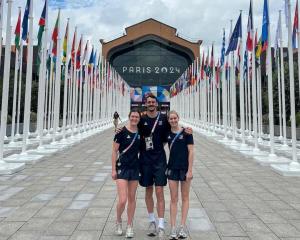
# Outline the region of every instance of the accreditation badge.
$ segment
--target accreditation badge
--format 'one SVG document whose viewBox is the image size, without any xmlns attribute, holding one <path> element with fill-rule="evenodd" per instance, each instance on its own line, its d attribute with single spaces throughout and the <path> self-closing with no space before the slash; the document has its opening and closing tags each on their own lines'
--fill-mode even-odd
<svg viewBox="0 0 300 240">
<path fill-rule="evenodd" d="M 145 137 L 146 148 L 147 152 L 149 150 L 153 150 L 154 148 L 153 144 L 153 140 L 152 136 L 148 137 Z"/>
</svg>

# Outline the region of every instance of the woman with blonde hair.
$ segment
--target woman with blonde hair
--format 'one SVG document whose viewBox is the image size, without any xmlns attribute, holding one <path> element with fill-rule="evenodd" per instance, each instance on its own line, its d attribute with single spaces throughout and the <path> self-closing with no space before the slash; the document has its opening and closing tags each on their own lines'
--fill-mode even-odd
<svg viewBox="0 0 300 240">
<path fill-rule="evenodd" d="M 186 225 L 186 221 L 189 207 L 189 196 L 191 181 L 193 177 L 193 168 L 194 146 L 193 135 L 185 132 L 183 127 L 179 126 L 179 114 L 175 111 L 170 111 L 168 115 L 168 121 L 171 127 L 171 129 L 167 137 L 170 152 L 168 164 L 166 174 L 168 179 L 171 196 L 170 210 L 171 230 L 169 239 L 188 238 L 188 233 Z M 181 217 L 181 223 L 179 229 L 176 229 L 176 220 L 178 204 L 178 193 L 180 184 L 181 196 L 182 200 Z"/>
</svg>

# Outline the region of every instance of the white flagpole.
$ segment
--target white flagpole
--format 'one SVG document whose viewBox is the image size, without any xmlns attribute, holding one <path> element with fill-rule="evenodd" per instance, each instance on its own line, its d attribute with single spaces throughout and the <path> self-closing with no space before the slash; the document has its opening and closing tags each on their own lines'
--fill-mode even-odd
<svg viewBox="0 0 300 240">
<path fill-rule="evenodd" d="M 51 123 L 52 107 L 52 95 L 53 79 L 53 57 L 51 53 L 50 62 L 50 76 L 49 78 L 48 97 L 49 98 L 48 103 L 48 134 L 50 134 L 51 130 Z M 51 51 L 51 47 L 50 50 L 48 51 Z"/>
<path fill-rule="evenodd" d="M 257 102 L 256 83 L 256 64 L 255 59 L 256 61 L 255 50 L 254 31 L 254 22 L 252 22 L 253 26 L 252 30 L 251 28 L 252 34 L 252 78 L 252 101 L 253 119 L 253 123 L 254 141 L 254 151 L 257 151 L 258 149 L 258 144 L 257 125 Z M 253 14 L 253 1 L 251 0 L 251 7 L 252 7 L 251 11 Z M 249 112 L 251 113 L 251 107 Z M 249 122 L 251 123 L 251 117 Z M 250 132 L 251 134 L 251 130 L 250 128 Z M 253 21 L 253 16 L 252 19 Z"/>
<path fill-rule="evenodd" d="M 68 70 L 69 55 L 69 50 L 68 46 L 69 40 L 69 21 L 70 19 L 68 17 L 67 22 L 67 30 L 66 34 L 67 38 L 66 51 L 65 63 L 64 74 L 65 75 L 64 80 L 64 89 L 63 108 L 63 127 L 62 125 L 63 141 L 66 137 L 66 131 L 67 111 L 68 93 L 68 81 L 69 77 Z"/>
<path fill-rule="evenodd" d="M 56 45 L 57 49 L 56 70 L 55 89 L 54 109 L 54 114 L 53 141 L 56 141 L 56 138 L 55 138 L 58 132 L 59 125 L 60 107 L 60 100 L 61 80 L 61 60 L 62 62 L 61 55 L 61 40 L 60 21 L 60 8 L 59 11 L 59 19 L 57 29 L 58 27 L 57 46 Z"/>
<path fill-rule="evenodd" d="M 7 18 L 6 33 L 5 49 L 4 68 L 3 80 L 2 93 L 2 103 L 1 116 L 0 137 L 0 162 L 1 166 L 4 162 L 3 160 L 4 148 L 4 139 L 6 135 L 7 120 L 8 104 L 9 87 L 10 73 L 11 48 L 11 33 L 12 31 L 11 22 L 12 0 L 8 0 Z"/>
<path fill-rule="evenodd" d="M 267 63 L 266 67 L 268 78 L 268 92 L 269 112 L 269 123 L 270 143 L 270 157 L 275 157 L 274 142 L 274 119 L 273 100 L 273 81 L 272 67 L 271 48 L 271 42 L 270 27 L 270 23 L 268 19 L 268 36 L 267 57 L 266 61 Z M 268 9 L 269 9 L 269 2 L 270 1 L 266 0 Z"/>
<path fill-rule="evenodd" d="M 3 39 L 2 41 L 3 24 L 3 16 L 4 0 L 0 0 L 0 67 L 2 64 L 2 49 L 3 41 L 2 43 Z"/>
<path fill-rule="evenodd" d="M 281 91 L 281 83 L 280 66 L 280 59 L 279 54 L 277 57 L 276 55 L 277 61 L 277 70 L 278 86 L 278 94 L 279 110 L 279 121 L 280 131 L 279 138 L 282 139 L 282 112 L 282 108 L 281 104 L 282 106 Z M 279 49 L 275 50 L 278 51 L 278 50 Z"/>
<path fill-rule="evenodd" d="M 75 27 L 75 37 L 74 52 L 74 56 L 73 71 L 73 76 L 71 88 L 72 88 L 72 103 L 71 107 L 72 121 L 72 136 L 74 135 L 75 127 L 75 109 L 76 95 L 75 93 L 76 89 L 76 60 L 77 50 L 76 46 L 77 38 L 77 27 Z"/>
<path fill-rule="evenodd" d="M 15 137 L 19 138 L 20 134 L 20 130 L 19 132 L 20 126 L 20 116 L 21 108 L 20 110 L 21 104 L 21 93 L 22 79 L 22 75 L 23 57 L 23 41 L 21 37 L 20 42 L 20 58 L 19 77 L 18 95 L 18 105 L 17 110 L 17 124 L 16 133 Z"/>
<path fill-rule="evenodd" d="M 262 97 L 261 86 L 261 64 L 260 59 L 258 59 L 259 65 L 257 71 L 257 81 L 258 89 L 257 87 L 258 101 L 258 118 L 259 136 L 259 140 L 262 141 L 262 133 L 263 135 L 262 126 Z"/>
<path fill-rule="evenodd" d="M 297 34 L 298 46 L 298 50 L 297 48 L 298 52 L 297 50 L 298 54 L 298 77 L 299 91 L 298 95 L 299 93 L 299 99 L 300 97 L 300 35 L 299 22 L 298 24 Z M 298 23 L 300 18 L 299 12 L 300 12 L 298 7 Z M 298 5 L 298 0 L 297 3 Z"/>
<path fill-rule="evenodd" d="M 283 49 L 283 42 L 282 33 L 281 11 L 279 11 L 280 25 L 280 34 L 279 32 L 280 40 L 280 70 L 282 82 L 281 80 L 281 85 L 282 93 L 281 91 L 282 97 L 282 111 L 283 129 L 283 146 L 286 147 L 287 147 L 286 138 L 287 134 L 286 131 L 286 114 L 285 95 L 285 80 L 284 82 L 285 77 L 284 68 Z"/>
<path fill-rule="evenodd" d="M 40 70 L 39 89 L 38 112 L 39 112 L 37 121 L 39 122 L 38 126 L 39 126 L 38 132 L 40 139 L 40 147 L 43 143 L 42 138 L 43 140 L 44 121 L 44 117 L 45 113 L 44 109 L 45 103 L 45 91 L 47 80 L 46 82 L 47 75 L 46 71 L 47 65 L 47 54 L 48 34 L 48 1 L 46 0 L 46 6 L 45 27 L 44 32 L 42 38 L 42 56 L 40 65 L 41 71 Z"/>
<path fill-rule="evenodd" d="M 24 113 L 24 117 L 23 136 L 23 140 L 22 153 L 25 153 L 26 149 L 26 146 L 29 133 L 30 119 L 31 98 L 32 78 L 32 74 L 33 54 L 33 0 L 31 0 L 30 3 L 29 22 L 28 43 L 27 47 L 28 55 L 27 63 L 26 78 L 25 102 Z"/>
<path fill-rule="evenodd" d="M 79 133 L 81 132 L 82 122 L 82 103 L 83 81 L 82 71 L 83 57 L 82 55 L 83 51 L 83 35 L 81 35 L 81 40 L 82 38 L 80 49 L 80 64 L 79 75 L 79 79 L 80 83 L 79 84 L 79 110 L 78 119 L 79 129 Z"/>
<path fill-rule="evenodd" d="M 252 116 L 251 99 L 251 82 L 252 84 L 252 90 L 253 88 L 253 83 L 252 79 L 250 82 L 250 74 L 248 70 L 248 76 L 247 87 L 248 103 L 248 134 L 251 139 L 252 135 Z M 253 68 L 253 62 L 255 62 L 255 57 L 254 60 L 252 55 L 252 70 Z M 252 76 L 253 74 L 253 69 L 252 71 Z M 249 65 L 249 60 L 247 60 L 248 62 Z M 252 78 L 253 80 L 253 75 Z M 253 103 L 253 98 L 252 101 Z M 254 43 L 254 40 L 253 41 Z M 252 93 L 253 95 L 253 92 Z"/>
<path fill-rule="evenodd" d="M 222 67 L 222 100 L 223 106 L 222 104 L 223 110 L 223 116 L 224 134 L 224 140 L 227 140 L 227 129 L 228 125 L 227 120 L 227 90 L 226 73 L 226 67 L 227 59 L 228 57 L 226 56 L 224 60 L 225 60 Z M 225 29 L 222 30 L 225 32 Z"/>
<path fill-rule="evenodd" d="M 240 83 L 239 87 L 240 101 L 240 125 L 242 137 L 242 145 L 246 145 L 245 142 L 245 125 L 244 106 L 244 79 L 243 68 L 243 64 L 242 57 L 244 52 L 243 45 L 243 39 L 241 36 L 240 43 L 240 63 L 239 61 L 240 67 L 240 79 L 239 77 Z M 242 16 L 242 10 L 240 13 L 241 15 Z M 241 27 L 242 25 L 242 20 L 241 21 Z M 241 16 L 241 20 L 242 18 Z"/>
<path fill-rule="evenodd" d="M 20 61 L 19 57 L 19 50 L 16 45 L 15 48 L 15 64 L 14 79 L 14 83 L 13 98 L 13 102 L 12 119 L 11 137 L 11 142 L 9 143 L 14 143 L 15 133 L 16 112 L 17 91 L 18 82 L 18 78 L 19 62 Z M 21 11 L 21 7 L 19 7 L 19 14 Z M 20 40 L 21 42 L 21 37 Z M 1 60 L 0 63 L 1 65 Z"/>
<path fill-rule="evenodd" d="M 296 127 L 295 100 L 295 87 L 294 70 L 293 59 L 292 38 L 291 15 L 291 7 L 290 0 L 286 0 L 288 1 L 288 42 L 289 70 L 290 90 L 290 97 L 291 119 L 291 123 L 292 143 L 292 162 L 290 165 L 291 167 L 295 167 L 299 168 L 299 164 L 297 160 L 297 146 L 296 131 Z"/>
</svg>

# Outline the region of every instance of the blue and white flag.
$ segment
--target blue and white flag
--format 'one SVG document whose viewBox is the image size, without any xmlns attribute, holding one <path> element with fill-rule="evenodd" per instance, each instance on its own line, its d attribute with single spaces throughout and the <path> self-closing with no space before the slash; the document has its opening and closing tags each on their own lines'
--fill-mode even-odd
<svg viewBox="0 0 300 240">
<path fill-rule="evenodd" d="M 236 50 L 238 45 L 239 40 L 242 36 L 242 32 L 241 17 L 241 13 L 238 19 L 233 32 L 230 39 L 228 47 L 226 52 L 226 56 L 231 52 Z"/>
</svg>

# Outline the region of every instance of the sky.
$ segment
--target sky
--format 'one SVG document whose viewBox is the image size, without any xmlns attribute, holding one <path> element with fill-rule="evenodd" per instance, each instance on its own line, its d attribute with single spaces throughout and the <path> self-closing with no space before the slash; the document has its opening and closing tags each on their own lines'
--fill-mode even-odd
<svg viewBox="0 0 300 240">
<path fill-rule="evenodd" d="M 80 34 L 82 34 L 85 40 L 89 39 L 92 44 L 98 49 L 100 49 L 99 39 L 103 38 L 106 42 L 122 35 L 125 28 L 139 22 L 149 18 L 153 18 L 176 28 L 180 36 L 191 41 L 203 40 L 203 44 L 201 49 L 205 49 L 213 43 L 216 47 L 216 53 L 220 56 L 222 40 L 223 28 L 226 30 L 226 36 L 228 36 L 230 28 L 230 19 L 235 24 L 241 9 L 243 12 L 243 34 L 246 38 L 248 12 L 250 0 L 49 0 L 49 29 L 52 32 L 57 16 L 58 8 L 61 8 L 61 34 L 64 35 L 67 18 L 70 18 L 71 40 L 76 25 Z M 282 22 L 284 31 L 286 31 L 285 25 L 284 4 L 284 0 L 269 0 L 269 4 L 270 8 L 269 12 L 271 24 L 271 35 L 273 40 L 275 38 L 278 16 L 278 11 L 282 9 Z M 263 0 L 253 0 L 254 16 L 254 25 L 261 33 L 261 27 L 263 7 Z M 44 0 L 34 0 L 34 39 L 37 40 L 38 23 L 44 4 Z M 14 30 L 17 20 L 19 5 L 22 9 L 22 15 L 26 4 L 26 0 L 13 0 L 12 17 L 11 24 Z M 7 8 L 6 0 L 1 0 L 5 2 L 4 7 L 4 32 L 6 28 L 6 18 Z M 291 0 L 293 17 L 296 0 Z"/>
</svg>

